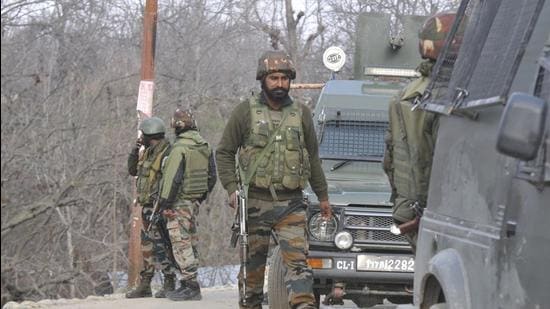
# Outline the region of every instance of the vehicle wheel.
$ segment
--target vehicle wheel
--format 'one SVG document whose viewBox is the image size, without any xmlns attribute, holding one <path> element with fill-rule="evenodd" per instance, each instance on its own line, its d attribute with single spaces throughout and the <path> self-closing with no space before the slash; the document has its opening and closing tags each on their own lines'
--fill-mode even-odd
<svg viewBox="0 0 550 309">
<path fill-rule="evenodd" d="M 282 258 L 280 254 L 280 247 L 276 246 L 273 250 L 271 258 L 271 262 L 268 273 L 268 289 L 269 309 L 289 309 L 290 307 L 288 303 L 288 294 L 284 279 L 286 271 Z"/>
<path fill-rule="evenodd" d="M 357 306 L 362 308 L 365 307 L 371 307 L 383 303 L 384 298 L 383 296 L 373 295 L 360 295 L 362 296 L 357 296 L 350 299 L 357 305 Z"/>
</svg>

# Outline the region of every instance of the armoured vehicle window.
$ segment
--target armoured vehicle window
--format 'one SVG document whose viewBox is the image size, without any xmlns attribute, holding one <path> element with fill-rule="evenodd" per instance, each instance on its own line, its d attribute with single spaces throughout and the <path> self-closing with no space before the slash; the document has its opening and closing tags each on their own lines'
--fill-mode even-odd
<svg viewBox="0 0 550 309">
<path fill-rule="evenodd" d="M 483 4 L 478 0 L 463 1 L 458 9 L 456 21 L 447 39 L 446 45 L 434 68 L 434 77 L 428 88 L 428 93 L 423 100 L 423 108 L 432 111 L 448 115 L 457 110 L 471 110 L 482 107 L 497 104 L 504 104 L 512 85 L 514 75 L 518 69 L 522 57 L 530 37 L 544 1 L 530 1 L 526 4 L 522 1 L 490 1 Z M 461 41 L 475 41 L 480 43 L 458 47 Z M 459 49 L 461 54 L 457 57 Z"/>
<path fill-rule="evenodd" d="M 366 157 L 378 158 L 381 159 L 384 152 L 384 136 L 387 125 L 387 121 L 382 121 L 383 118 L 380 112 L 375 112 L 367 113 L 359 111 L 352 111 L 348 110 L 344 112 L 349 117 L 342 116 L 342 112 L 337 111 L 339 119 L 335 119 L 327 120 L 321 127 L 322 134 L 320 138 L 320 156 L 324 158 L 340 158 L 361 160 Z M 372 118 L 379 118 L 379 121 L 373 121 Z"/>
</svg>

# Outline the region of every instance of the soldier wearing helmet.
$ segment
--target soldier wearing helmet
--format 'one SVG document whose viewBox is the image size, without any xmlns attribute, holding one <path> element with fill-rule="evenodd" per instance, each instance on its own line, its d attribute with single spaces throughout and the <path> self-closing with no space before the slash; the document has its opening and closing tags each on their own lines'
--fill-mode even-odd
<svg viewBox="0 0 550 309">
<path fill-rule="evenodd" d="M 175 130 L 176 139 L 163 167 L 163 177 L 161 185 L 160 206 L 167 221 L 168 232 L 170 237 L 174 258 L 179 267 L 181 281 L 181 285 L 177 290 L 166 293 L 167 298 L 176 301 L 200 300 L 202 296 L 197 278 L 197 271 L 199 264 L 199 260 L 197 247 L 198 239 L 196 221 L 201 203 L 206 199 L 208 193 L 212 191 L 217 179 L 215 163 L 212 148 L 199 133 L 194 115 L 191 110 L 178 107 L 175 111 L 171 120 L 171 127 Z"/>
<path fill-rule="evenodd" d="M 256 78 L 260 83 L 262 91 L 258 94 L 241 103 L 234 109 L 226 126 L 216 154 L 217 163 L 221 182 L 229 194 L 229 205 L 235 209 L 238 187 L 247 198 L 249 245 L 248 263 L 246 267 L 247 285 L 245 298 L 239 301 L 240 308 L 262 308 L 264 273 L 271 232 L 275 234 L 278 239 L 284 263 L 287 268 L 287 279 L 286 283 L 289 288 L 289 307 L 294 308 L 315 308 L 312 271 L 306 261 L 307 240 L 306 236 L 306 205 L 303 198 L 302 190 L 309 183 L 318 198 L 322 215 L 329 220 L 333 214 L 328 200 L 327 185 L 318 154 L 318 144 L 314 130 L 312 116 L 309 108 L 289 96 L 290 83 L 297 75 L 292 59 L 283 51 L 267 51 L 259 58 Z M 243 268 L 239 275 L 240 289 L 243 281 Z"/>
<path fill-rule="evenodd" d="M 447 11 L 438 13 L 428 18 L 423 24 L 419 32 L 419 50 L 420 54 L 423 59 L 429 59 L 435 61 L 444 46 L 445 40 L 447 35 L 450 31 L 454 22 L 456 13 L 454 12 Z M 462 40 L 461 35 L 457 35 L 451 43 L 451 48 L 458 48 Z"/>
<path fill-rule="evenodd" d="M 188 109 L 177 108 L 174 113 L 173 117 L 171 119 L 171 127 L 176 130 L 176 135 L 179 135 L 184 130 L 197 130 L 197 126 L 195 118 L 193 113 Z"/>
<path fill-rule="evenodd" d="M 295 68 L 292 59 L 285 53 L 281 51 L 267 51 L 259 58 L 256 76 L 256 80 L 260 80 L 262 90 L 266 97 L 267 101 L 276 104 L 283 101 L 288 97 L 288 93 L 290 89 L 290 80 L 294 80 L 296 76 Z"/>
<path fill-rule="evenodd" d="M 403 232 L 415 251 L 418 224 L 422 210 L 426 205 L 430 174 L 438 126 L 438 118 L 435 114 L 419 109 L 414 109 L 413 106 L 418 103 L 430 81 L 432 68 L 444 44 L 447 34 L 452 27 L 456 14 L 452 12 L 442 12 L 429 17 L 424 23 L 419 32 L 419 51 L 422 58 L 427 59 L 416 68 L 422 76 L 410 82 L 390 104 L 389 109 L 389 124 L 385 139 L 386 149 L 384 157 L 383 166 L 392 187 L 393 216 L 396 226 L 400 226 L 405 230 L 405 226 L 414 226 L 408 232 Z M 459 42 L 452 42 L 451 48 L 458 48 Z"/>
<path fill-rule="evenodd" d="M 130 175 L 138 177 L 136 181 L 138 197 L 137 201 L 142 207 L 143 228 L 141 232 L 141 247 L 143 259 L 143 267 L 140 273 L 141 280 L 140 285 L 126 294 L 126 298 L 151 297 L 152 293 L 150 284 L 155 272 L 155 266 L 159 267 L 164 275 L 164 284 L 162 289 L 154 295 L 158 298 L 164 298 L 166 293 L 175 289 L 175 266 L 168 257 L 167 249 L 156 224 L 149 229 L 145 228 L 150 225 L 149 219 L 153 210 L 154 199 L 158 196 L 159 183 L 161 179 L 161 166 L 163 158 L 168 154 L 171 145 L 165 138 L 165 126 L 163 120 L 157 117 L 150 117 L 142 121 L 139 127 L 142 135 L 128 156 L 128 170 Z M 145 148 L 140 157 L 139 152 L 142 144 Z"/>
</svg>

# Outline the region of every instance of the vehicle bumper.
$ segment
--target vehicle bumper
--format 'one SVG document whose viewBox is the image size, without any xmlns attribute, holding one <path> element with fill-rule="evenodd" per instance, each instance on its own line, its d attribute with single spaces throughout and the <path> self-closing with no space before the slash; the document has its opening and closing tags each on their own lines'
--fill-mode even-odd
<svg viewBox="0 0 550 309">
<path fill-rule="evenodd" d="M 334 281 L 351 282 L 391 284 L 403 284 L 412 285 L 414 276 L 414 272 L 401 272 L 379 271 L 344 270 L 340 269 L 337 269 L 334 262 L 331 269 L 324 269 L 314 268 L 313 271 L 314 278 L 322 282 L 326 280 Z M 313 250 L 308 252 L 308 257 L 313 258 L 330 258 L 334 260 L 341 259 L 349 259 L 357 261 L 357 256 L 361 254 L 366 254 L 363 252 L 338 252 L 316 251 Z M 391 254 L 398 256 L 412 256 L 409 254 Z"/>
</svg>

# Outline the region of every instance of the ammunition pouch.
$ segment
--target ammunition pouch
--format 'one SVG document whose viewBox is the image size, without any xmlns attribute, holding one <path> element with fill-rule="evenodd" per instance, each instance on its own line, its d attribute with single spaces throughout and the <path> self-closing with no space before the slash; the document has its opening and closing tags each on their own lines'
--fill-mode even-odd
<svg viewBox="0 0 550 309">
<path fill-rule="evenodd" d="M 301 107 L 296 104 L 283 108 L 282 116 L 278 126 L 270 114 L 269 108 L 253 98 L 249 102 L 251 111 L 250 136 L 246 139 L 245 144 L 239 151 L 239 165 L 250 178 L 249 183 L 253 187 L 275 191 L 285 191 L 302 189 L 306 187 L 311 171 L 308 152 L 305 146 L 304 134 L 302 126 L 302 114 Z M 253 173 L 249 172 L 254 169 Z"/>
</svg>

